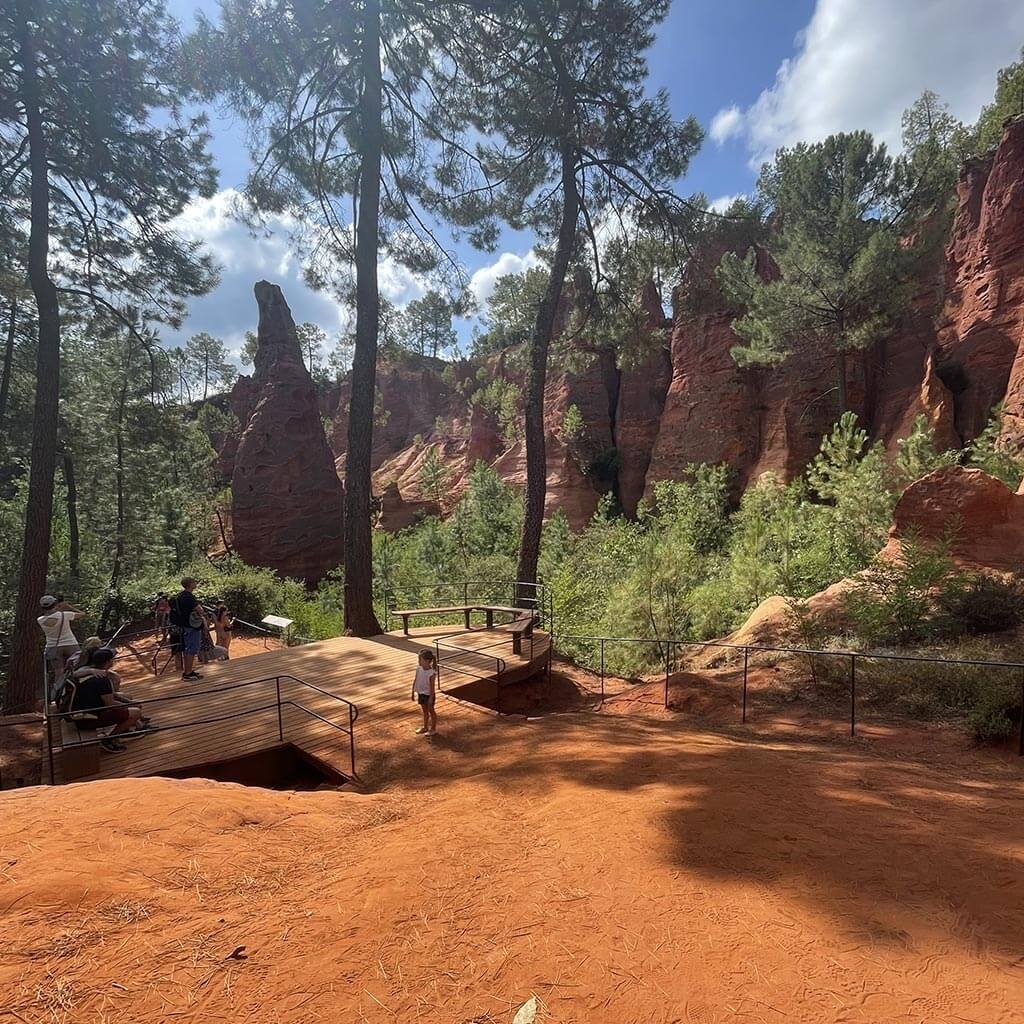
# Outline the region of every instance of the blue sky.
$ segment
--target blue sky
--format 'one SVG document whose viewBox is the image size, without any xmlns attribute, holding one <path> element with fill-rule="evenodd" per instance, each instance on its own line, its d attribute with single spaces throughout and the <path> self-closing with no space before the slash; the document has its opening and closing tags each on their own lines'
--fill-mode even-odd
<svg viewBox="0 0 1024 1024">
<path fill-rule="evenodd" d="M 823 138 L 831 132 L 865 128 L 898 149 L 900 113 L 927 87 L 941 94 L 956 115 L 970 122 L 993 94 L 996 70 L 1015 59 L 1024 43 L 1024 2 L 1006 0 L 675 0 L 649 55 L 651 88 L 667 88 L 675 115 L 695 115 L 709 133 L 680 190 L 721 201 L 752 189 L 760 162 L 781 145 Z M 212 150 L 220 172 L 220 193 L 211 201 L 200 201 L 187 210 L 179 225 L 190 235 L 204 240 L 222 267 L 222 281 L 216 291 L 194 302 L 183 332 L 165 334 L 170 344 L 198 331 L 210 331 L 236 350 L 257 317 L 251 286 L 262 276 L 281 284 L 298 321 L 313 320 L 334 336 L 346 317 L 333 301 L 306 289 L 284 230 L 256 240 L 231 215 L 232 190 L 242 185 L 249 164 L 241 127 L 228 112 L 211 111 Z M 520 269 L 529 262 L 530 239 L 508 232 L 496 253 L 480 253 L 463 244 L 454 248 L 472 276 L 472 288 L 482 300 L 500 273 Z M 422 293 L 422 284 L 400 268 L 385 264 L 381 269 L 381 290 L 399 305 Z M 169 0 L 169 8 L 187 29 L 197 8 L 215 17 L 216 0 Z M 470 325 L 461 324 L 460 335 L 467 338 Z"/>
</svg>

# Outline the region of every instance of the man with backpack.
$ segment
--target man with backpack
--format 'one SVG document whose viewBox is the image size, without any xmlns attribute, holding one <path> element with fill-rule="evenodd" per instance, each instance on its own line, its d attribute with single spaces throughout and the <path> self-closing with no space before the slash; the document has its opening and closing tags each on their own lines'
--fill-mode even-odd
<svg viewBox="0 0 1024 1024">
<path fill-rule="evenodd" d="M 202 675 L 194 670 L 195 661 L 200 650 L 204 626 L 209 630 L 209 620 L 204 609 L 193 593 L 197 583 L 195 579 L 187 577 L 182 580 L 182 590 L 173 601 L 171 619 L 172 624 L 178 626 L 181 632 L 182 678 L 191 681 L 200 679 Z"/>
</svg>

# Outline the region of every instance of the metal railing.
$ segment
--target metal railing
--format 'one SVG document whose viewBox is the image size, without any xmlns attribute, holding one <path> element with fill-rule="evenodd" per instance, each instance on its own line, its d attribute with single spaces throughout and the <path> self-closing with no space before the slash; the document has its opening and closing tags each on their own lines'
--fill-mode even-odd
<svg viewBox="0 0 1024 1024">
<path fill-rule="evenodd" d="M 387 581 L 383 586 L 384 626 L 386 631 L 390 629 L 394 607 L 402 607 L 420 598 L 409 598 L 404 596 L 396 603 L 398 593 L 405 595 L 425 593 L 431 595 L 438 593 L 455 594 L 450 600 L 456 600 L 461 596 L 461 606 L 505 603 L 509 606 L 532 610 L 538 615 L 540 628 L 550 630 L 554 620 L 553 592 L 543 583 L 530 583 L 512 580 L 465 580 L 457 581 L 392 583 Z"/>
<path fill-rule="evenodd" d="M 487 653 L 488 649 L 501 644 L 492 644 L 480 649 L 471 649 L 448 643 L 438 637 L 434 642 L 436 671 L 438 688 L 442 693 L 446 693 L 442 685 L 442 666 L 447 665 L 450 672 L 483 681 L 493 678 L 495 683 L 495 698 L 496 708 L 500 713 L 502 677 L 507 668 L 507 664 L 503 658 Z M 474 656 L 494 665 L 493 671 L 476 671 L 479 667 L 479 661 L 474 662 Z M 456 667 L 460 659 L 464 662 L 463 667 Z"/>
<path fill-rule="evenodd" d="M 553 652 L 558 640 L 597 644 L 602 702 L 605 698 L 606 647 L 612 644 L 638 644 L 655 645 L 664 668 L 664 708 L 670 708 L 669 692 L 671 675 L 679 669 L 678 651 L 685 648 L 720 649 L 743 655 L 741 710 L 741 722 L 746 723 L 748 718 L 748 690 L 750 655 L 759 653 L 842 659 L 849 661 L 848 688 L 850 736 L 856 735 L 858 703 L 857 680 L 858 661 L 878 661 L 916 663 L 987 668 L 999 671 L 1015 671 L 1019 676 L 1021 707 L 1018 741 L 1018 754 L 1024 757 L 1024 662 L 940 658 L 921 655 L 905 655 L 877 652 L 834 649 L 830 650 L 751 644 L 737 644 L 726 641 L 691 641 L 661 638 L 613 637 L 552 633 L 549 650 Z"/>
<path fill-rule="evenodd" d="M 359 712 L 357 705 L 347 699 L 291 674 L 280 674 L 209 689 L 157 697 L 132 703 L 147 709 L 154 705 L 193 700 L 266 684 L 274 683 L 275 699 L 255 707 L 248 707 L 224 714 L 202 717 L 159 727 L 154 733 L 162 733 L 214 724 L 275 710 L 277 715 L 279 741 L 284 742 L 285 736 L 283 708 L 291 707 L 339 732 L 348 736 L 349 758 L 352 777 L 356 777 L 356 764 L 354 728 Z M 344 706 L 347 726 L 326 717 L 296 700 L 281 695 L 282 679 L 311 690 Z M 45 714 L 46 735 L 51 783 L 55 781 L 54 762 L 55 745 L 64 750 L 64 743 L 54 744 L 53 724 L 81 716 L 83 712 L 65 712 L 51 713 L 47 704 Z M 69 746 L 85 746 L 99 744 L 106 738 L 96 735 Z"/>
</svg>

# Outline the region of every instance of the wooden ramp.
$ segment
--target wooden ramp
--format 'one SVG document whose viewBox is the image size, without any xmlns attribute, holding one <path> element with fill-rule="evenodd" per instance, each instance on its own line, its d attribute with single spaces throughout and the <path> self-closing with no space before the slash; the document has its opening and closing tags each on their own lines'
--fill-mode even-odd
<svg viewBox="0 0 1024 1024">
<path fill-rule="evenodd" d="M 549 636 L 541 632 L 523 642 L 522 656 L 513 655 L 510 633 L 501 629 L 454 631 L 451 626 L 433 626 L 366 639 L 342 637 L 199 667 L 204 677 L 195 683 L 184 683 L 172 665 L 162 677 L 147 676 L 124 685 L 132 698 L 147 705 L 147 712 L 162 729 L 152 733 L 125 737 L 128 752 L 100 755 L 98 772 L 71 780 L 64 777 L 61 749 L 53 750 L 53 778 L 57 782 L 177 773 L 250 755 L 287 743 L 292 744 L 329 773 L 351 776 L 349 736 L 329 723 L 348 729 L 350 715 L 348 705 L 332 698 L 337 695 L 359 708 L 354 731 L 358 775 L 362 763 L 375 757 L 374 744 L 385 745 L 415 726 L 418 712 L 411 700 L 411 684 L 418 652 L 440 641 L 442 690 L 457 697 L 460 685 L 496 683 L 499 666 L 504 686 L 543 672 L 547 661 Z M 445 701 L 445 717 L 473 715 L 475 711 L 459 701 Z M 60 726 L 53 724 L 54 744 L 60 745 Z"/>
</svg>

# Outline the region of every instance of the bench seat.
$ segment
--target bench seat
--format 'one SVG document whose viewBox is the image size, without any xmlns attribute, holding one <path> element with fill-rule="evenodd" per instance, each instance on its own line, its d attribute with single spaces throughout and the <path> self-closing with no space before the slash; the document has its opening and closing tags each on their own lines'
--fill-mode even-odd
<svg viewBox="0 0 1024 1024">
<path fill-rule="evenodd" d="M 61 718 L 59 722 L 61 753 L 61 771 L 65 782 L 98 773 L 100 765 L 100 744 L 94 741 L 102 735 L 101 730 L 80 728 L 73 718 Z M 82 716 L 83 720 L 87 718 L 96 721 L 92 716 Z M 55 707 L 52 712 L 55 716 L 57 712 Z"/>
<path fill-rule="evenodd" d="M 409 618 L 414 615 L 435 615 L 461 613 L 464 615 L 465 626 L 468 631 L 470 627 L 470 614 L 477 607 L 473 605 L 461 605 L 432 608 L 422 608 L 399 610 L 394 610 L 392 614 L 402 617 L 404 635 L 409 635 Z"/>
</svg>

